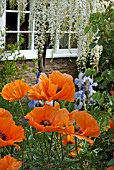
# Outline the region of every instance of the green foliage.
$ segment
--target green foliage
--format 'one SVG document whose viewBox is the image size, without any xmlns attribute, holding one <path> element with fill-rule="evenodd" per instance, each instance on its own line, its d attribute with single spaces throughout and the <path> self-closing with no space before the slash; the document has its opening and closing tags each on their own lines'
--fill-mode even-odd
<svg viewBox="0 0 114 170">
<path fill-rule="evenodd" d="M 112 101 L 113 104 L 114 100 L 112 96 L 110 96 L 110 91 L 113 90 L 114 78 L 114 69 L 111 70 L 107 69 L 103 70 L 105 71 L 100 71 L 98 72 L 94 69 L 89 69 L 91 68 L 87 69 L 87 70 L 85 74 L 86 76 L 90 76 L 94 77 L 94 81 L 98 83 L 98 88 L 96 90 L 98 91 L 94 94 L 93 94 L 92 98 L 96 101 L 98 102 L 100 108 L 101 106 L 102 110 L 104 107 L 105 111 L 109 111 L 107 110 L 111 107 L 113 107 L 111 103 L 110 102 L 110 97 Z"/>
<path fill-rule="evenodd" d="M 7 61 L 3 61 L 3 66 L 1 70 L 0 71 L 0 79 L 2 83 L 2 85 L 3 85 L 9 82 L 14 79 L 15 79 L 18 74 L 18 68 L 15 61 L 9 61 L 5 60 Z"/>
<path fill-rule="evenodd" d="M 0 70 L 0 81 L 1 83 L 0 88 L 1 90 L 2 86 L 9 82 L 14 80 L 19 74 L 20 70 L 19 71 L 18 64 L 17 66 L 19 60 L 24 60 L 24 56 L 20 56 L 20 46 L 23 42 L 24 44 L 24 39 L 22 35 L 20 35 L 20 41 L 15 43 L 16 44 L 8 44 L 5 48 L 1 48 L 0 51 L 0 59 L 2 67 Z M 20 72 L 25 72 L 23 71 L 27 69 L 27 66 L 24 64 L 22 64 L 22 71 Z M 13 56 L 13 60 L 9 60 L 9 56 L 10 57 Z M 17 55 L 16 53 L 15 55 L 15 51 L 18 51 Z"/>
<path fill-rule="evenodd" d="M 114 55 L 114 6 L 112 2 L 110 2 L 108 7 L 106 8 L 105 12 L 99 13 L 101 12 L 94 13 L 90 15 L 89 24 L 85 29 L 85 33 L 87 34 L 91 29 L 94 34 L 95 34 L 95 37 L 89 47 L 90 47 L 90 49 L 94 48 L 97 45 L 101 46 L 102 44 L 103 50 L 100 59 L 99 67 L 100 66 L 103 64 L 105 64 L 106 60 L 109 61 L 108 66 L 107 64 L 108 68 L 114 68 L 114 59 L 113 61 Z M 105 67 L 106 69 L 106 66 Z"/>
</svg>

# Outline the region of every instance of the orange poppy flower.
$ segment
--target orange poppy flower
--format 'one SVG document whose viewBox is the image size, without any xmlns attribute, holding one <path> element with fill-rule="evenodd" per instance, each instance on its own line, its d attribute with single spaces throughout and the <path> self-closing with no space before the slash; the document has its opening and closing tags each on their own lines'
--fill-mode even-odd
<svg viewBox="0 0 114 170">
<path fill-rule="evenodd" d="M 110 119 L 108 119 L 109 125 L 104 127 L 104 128 L 107 132 L 109 129 L 110 128 L 114 128 L 114 121 L 113 121 Z"/>
<path fill-rule="evenodd" d="M 31 88 L 29 91 L 29 95 L 28 95 L 30 99 L 35 100 L 41 100 L 50 101 L 58 99 L 59 100 L 65 100 L 73 103 L 74 99 L 75 88 L 72 76 L 64 73 L 64 74 L 58 71 L 53 71 L 49 76 L 49 78 L 47 77 L 45 73 L 40 74 L 39 83 Z"/>
<path fill-rule="evenodd" d="M 110 118 L 109 120 L 109 124 L 110 128 L 114 128 L 114 120 L 113 122 Z"/>
<path fill-rule="evenodd" d="M 114 166 L 110 166 L 107 170 L 114 170 Z"/>
<path fill-rule="evenodd" d="M 72 157 L 72 158 L 76 158 L 77 157 L 77 153 L 77 151 L 80 155 L 81 149 L 82 144 L 80 143 L 78 148 L 76 153 L 76 148 L 74 148 L 70 151 L 68 155 Z"/>
<path fill-rule="evenodd" d="M 10 112 L 2 108 L 0 108 L 0 118 L 7 117 L 12 118 L 12 116 Z"/>
<path fill-rule="evenodd" d="M 2 97 L 6 100 L 9 100 L 11 102 L 15 100 L 18 100 L 25 96 L 27 92 L 30 88 L 30 86 L 24 82 L 20 80 L 15 80 L 15 81 L 5 85 L 3 88 L 1 93 L 0 93 Z"/>
<path fill-rule="evenodd" d="M 74 124 L 72 123 L 76 122 L 76 128 L 74 132 L 73 136 L 75 136 L 80 139 L 84 139 L 88 141 L 90 144 L 91 145 L 92 145 L 94 141 L 92 139 L 88 138 L 88 136 L 93 137 L 98 137 L 100 134 L 100 129 L 98 125 L 96 120 L 91 116 L 93 115 L 91 115 L 85 111 L 74 111 L 70 113 L 69 116 L 69 120 L 70 124 Z"/>
<path fill-rule="evenodd" d="M 11 157 L 10 153 L 9 155 L 7 155 L 3 158 L 0 159 L 0 170 L 17 170 L 22 166 L 22 162 L 17 160 L 18 159 L 16 159 L 12 157 Z"/>
<path fill-rule="evenodd" d="M 62 139 L 62 144 L 64 145 L 71 144 L 75 144 L 75 141 L 73 137 L 69 135 L 68 135 Z"/>
<path fill-rule="evenodd" d="M 38 107 L 34 108 L 31 112 L 26 115 L 25 118 L 29 119 L 29 124 L 34 127 L 38 130 L 42 132 L 52 132 L 56 131 L 57 132 L 61 132 L 61 133 L 66 130 L 66 126 L 68 126 L 69 120 L 69 115 L 68 117 L 69 112 L 64 108 L 63 109 L 59 109 L 58 106 L 51 107 L 53 106 L 50 105 L 45 105 L 42 107 Z"/>
<path fill-rule="evenodd" d="M 73 148 L 69 153 L 68 155 L 73 158 L 76 158 L 77 156 L 77 154 L 75 148 Z M 80 154 L 81 149 L 82 148 L 78 147 L 78 154 Z"/>
<path fill-rule="evenodd" d="M 70 157 L 75 158 L 76 158 L 77 155 L 76 154 L 75 148 L 73 148 L 68 154 Z"/>
<path fill-rule="evenodd" d="M 14 145 L 18 150 L 19 148 L 20 147 L 16 144 L 14 143 L 16 142 L 20 142 L 25 138 L 24 133 L 24 129 L 20 126 L 16 126 L 15 123 L 12 118 L 7 117 L 3 117 L 1 118 L 0 119 L 0 147 Z"/>
</svg>

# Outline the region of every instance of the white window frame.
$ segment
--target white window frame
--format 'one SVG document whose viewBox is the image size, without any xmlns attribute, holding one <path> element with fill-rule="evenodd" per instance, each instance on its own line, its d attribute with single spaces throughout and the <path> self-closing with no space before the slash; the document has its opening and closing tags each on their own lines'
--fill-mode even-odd
<svg viewBox="0 0 114 170">
<path fill-rule="evenodd" d="M 17 10 L 5 10 L 5 11 L 2 16 L 1 18 L 0 16 L 0 30 L 6 33 L 15 33 L 19 34 L 20 33 L 31 33 L 32 35 L 32 40 L 31 49 L 29 50 L 20 50 L 20 56 L 24 56 L 26 60 L 27 59 L 36 59 L 38 58 L 37 53 L 38 55 L 38 51 L 34 49 L 34 32 L 35 34 L 34 27 L 34 23 L 35 23 L 33 20 L 33 27 L 31 31 L 27 30 L 29 31 L 20 31 L 20 24 L 19 26 L 20 20 L 19 11 Z M 76 48 L 70 48 L 70 35 L 75 32 L 71 32 L 73 31 L 68 32 L 64 31 L 60 32 L 61 31 L 57 30 L 56 39 L 56 43 L 54 52 L 52 49 L 47 49 L 46 52 L 46 58 L 62 58 L 73 57 L 77 57 L 78 55 L 77 56 L 78 52 L 78 49 Z M 13 12 L 18 13 L 18 19 L 17 23 L 18 23 L 17 31 L 13 31 L 11 29 L 11 31 L 9 30 L 5 31 L 6 23 L 6 12 Z M 59 46 L 59 39 L 58 37 L 59 33 L 69 33 L 68 49 L 60 49 Z M 9 60 L 13 60 L 14 55 L 19 53 L 17 52 L 19 51 L 14 51 L 16 52 L 7 59 Z M 5 34 L 2 38 L 2 43 L 4 42 L 5 45 Z M 22 11 L 25 13 L 30 13 L 30 11 Z M 2 45 L 1 43 L 0 46 Z M 1 39 L 1 35 L 0 37 Z M 19 41 L 19 38 L 18 39 Z"/>
</svg>

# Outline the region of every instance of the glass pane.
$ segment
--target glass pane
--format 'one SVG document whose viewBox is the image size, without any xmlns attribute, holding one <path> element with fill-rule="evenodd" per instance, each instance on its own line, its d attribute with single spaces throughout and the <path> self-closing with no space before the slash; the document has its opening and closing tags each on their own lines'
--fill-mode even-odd
<svg viewBox="0 0 114 170">
<path fill-rule="evenodd" d="M 26 33 L 22 33 L 21 35 L 20 33 L 20 42 L 22 42 L 20 46 L 20 49 L 23 50 L 31 49 L 31 34 Z"/>
<path fill-rule="evenodd" d="M 11 49 L 11 45 L 16 43 L 17 41 L 17 34 L 15 33 L 10 33 L 12 34 L 8 33 L 6 35 L 6 49 L 10 50 Z"/>
<path fill-rule="evenodd" d="M 71 33 L 73 34 L 64 33 L 66 34 L 62 34 L 60 35 L 61 37 L 60 36 L 59 47 L 61 49 L 68 49 L 68 47 L 73 48 L 77 48 L 77 42 L 75 34 Z"/>
<path fill-rule="evenodd" d="M 64 34 L 59 35 L 61 36 L 59 43 L 59 48 L 62 49 L 68 49 L 68 33 Z"/>
<path fill-rule="evenodd" d="M 20 23 L 20 31 L 28 31 L 29 21 L 29 14 L 25 14 L 25 19 L 23 23 Z"/>
<path fill-rule="evenodd" d="M 76 35 L 75 34 L 71 34 L 71 38 L 70 45 L 71 43 L 71 48 L 77 48 L 77 42 Z"/>
<path fill-rule="evenodd" d="M 31 3 L 27 4 L 26 9 L 28 11 L 30 11 L 30 4 Z"/>
<path fill-rule="evenodd" d="M 15 30 L 16 32 L 17 28 L 17 15 L 19 14 L 16 13 L 6 12 L 6 28 L 9 30 Z"/>
</svg>

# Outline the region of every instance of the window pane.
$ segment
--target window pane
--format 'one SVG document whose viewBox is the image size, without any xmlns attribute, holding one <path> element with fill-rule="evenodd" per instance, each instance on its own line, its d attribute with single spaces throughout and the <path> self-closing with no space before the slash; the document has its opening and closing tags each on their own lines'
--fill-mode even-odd
<svg viewBox="0 0 114 170">
<path fill-rule="evenodd" d="M 22 42 L 20 46 L 20 49 L 23 50 L 31 49 L 31 34 L 26 33 L 22 33 L 21 35 L 20 33 L 20 42 Z M 23 41 L 24 41 L 24 42 L 23 43 Z"/>
<path fill-rule="evenodd" d="M 16 13 L 6 12 L 6 28 L 9 30 L 15 30 L 16 32 L 17 28 L 17 15 L 19 14 Z"/>
<path fill-rule="evenodd" d="M 77 42 L 75 34 L 71 33 L 72 34 L 66 33 L 64 34 L 60 34 L 59 48 L 62 49 L 75 48 L 77 48 Z"/>
<path fill-rule="evenodd" d="M 61 36 L 61 38 L 59 42 L 59 48 L 62 49 L 68 49 L 68 33 L 64 34 L 59 35 Z"/>
<path fill-rule="evenodd" d="M 70 44 L 71 48 L 77 48 L 77 42 L 76 35 L 75 34 L 71 34 L 71 39 L 70 43 L 71 45 Z"/>
<path fill-rule="evenodd" d="M 25 19 L 23 23 L 20 23 L 20 31 L 28 31 L 29 21 L 29 14 L 25 14 Z"/>
<path fill-rule="evenodd" d="M 11 45 L 16 43 L 17 41 L 17 34 L 15 33 L 10 33 L 6 34 L 6 49 L 12 49 L 10 47 Z"/>
</svg>

